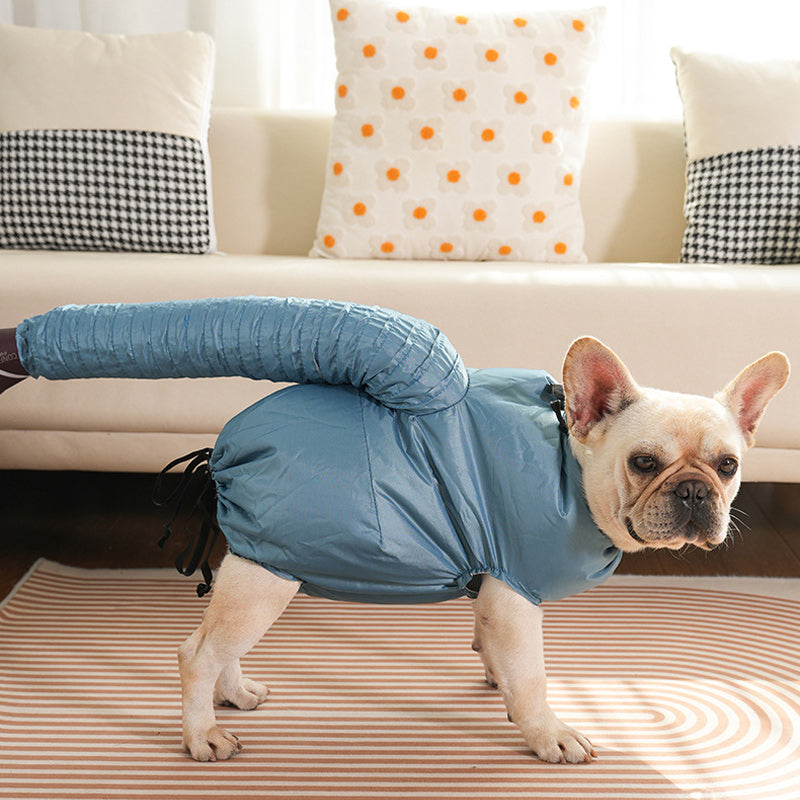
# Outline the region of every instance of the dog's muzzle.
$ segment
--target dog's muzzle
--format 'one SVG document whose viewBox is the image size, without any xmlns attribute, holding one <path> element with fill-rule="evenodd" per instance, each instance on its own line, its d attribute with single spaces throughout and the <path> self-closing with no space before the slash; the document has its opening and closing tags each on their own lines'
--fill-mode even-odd
<svg viewBox="0 0 800 800">
<path fill-rule="evenodd" d="M 719 542 L 714 542 L 716 527 L 716 516 L 713 499 L 713 490 L 702 480 L 694 478 L 680 481 L 673 489 L 660 498 L 659 507 L 658 522 L 653 530 L 648 530 L 652 525 L 645 525 L 645 536 L 639 534 L 630 516 L 625 519 L 626 528 L 630 537 L 639 544 L 652 547 L 669 546 L 681 542 L 690 543 L 703 549 L 710 550 L 716 547 Z"/>
</svg>

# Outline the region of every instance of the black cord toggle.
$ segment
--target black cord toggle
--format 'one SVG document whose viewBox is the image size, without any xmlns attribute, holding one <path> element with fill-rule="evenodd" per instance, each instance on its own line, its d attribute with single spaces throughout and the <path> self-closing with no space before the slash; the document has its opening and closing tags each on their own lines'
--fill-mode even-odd
<svg viewBox="0 0 800 800">
<path fill-rule="evenodd" d="M 550 392 L 555 399 L 550 402 L 550 406 L 556 415 L 558 420 L 560 430 L 564 433 L 569 433 L 569 429 L 564 417 L 565 407 L 565 396 L 564 387 L 559 384 L 550 384 Z"/>
</svg>

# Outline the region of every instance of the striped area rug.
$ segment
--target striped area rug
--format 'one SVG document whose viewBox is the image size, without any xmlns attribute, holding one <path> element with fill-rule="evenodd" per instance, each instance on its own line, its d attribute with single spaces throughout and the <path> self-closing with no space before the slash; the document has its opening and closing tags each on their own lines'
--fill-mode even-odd
<svg viewBox="0 0 800 800">
<path fill-rule="evenodd" d="M 797 800 L 800 794 L 800 581 L 751 583 L 623 579 L 547 608 L 546 638 L 551 702 L 558 714 L 592 738 L 600 757 L 592 765 L 545 765 L 532 757 L 506 716 L 499 694 L 485 685 L 479 660 L 470 650 L 471 614 L 467 600 L 417 607 L 371 607 L 299 597 L 245 662 L 245 673 L 268 681 L 273 693 L 257 711 L 219 710 L 221 722 L 239 735 L 246 749 L 231 761 L 204 765 L 193 762 L 181 751 L 176 647 L 198 624 L 205 602 L 194 597 L 192 582 L 168 571 L 83 571 L 40 561 L 0 609 L 0 798 L 227 798 L 567 798 L 583 800 L 646 798 L 702 800 Z"/>
</svg>

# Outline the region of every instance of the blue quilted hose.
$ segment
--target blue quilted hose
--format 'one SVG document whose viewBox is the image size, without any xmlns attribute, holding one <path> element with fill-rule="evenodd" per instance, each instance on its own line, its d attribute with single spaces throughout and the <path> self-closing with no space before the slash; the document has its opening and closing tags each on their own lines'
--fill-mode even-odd
<svg viewBox="0 0 800 800">
<path fill-rule="evenodd" d="M 462 398 L 468 386 L 467 370 L 449 340 L 431 324 L 387 309 L 331 301 L 262 297 L 227 298 L 138 304 L 65 306 L 23 322 L 16 331 L 21 362 L 31 375 L 56 380 L 79 378 L 164 378 L 237 376 L 283 382 L 343 384 L 357 386 L 388 407 L 425 414 L 450 406 Z"/>
</svg>

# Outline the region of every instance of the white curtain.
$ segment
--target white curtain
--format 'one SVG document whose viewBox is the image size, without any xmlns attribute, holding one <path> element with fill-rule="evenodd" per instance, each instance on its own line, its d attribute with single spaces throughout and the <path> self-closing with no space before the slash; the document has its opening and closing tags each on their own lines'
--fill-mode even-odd
<svg viewBox="0 0 800 800">
<path fill-rule="evenodd" d="M 188 29 L 206 32 L 213 36 L 216 44 L 216 66 L 214 100 L 217 105 L 256 106 L 271 108 L 332 108 L 335 61 L 327 0 L 0 0 L 0 22 L 27 26 L 128 34 L 153 33 Z"/>
<path fill-rule="evenodd" d="M 240 105 L 273 108 L 332 109 L 335 68 L 328 0 L 0 0 L 0 22 L 111 33 L 139 33 L 189 29 L 208 31 L 218 44 L 214 102 L 219 105 Z M 800 28 L 800 2 L 793 0 L 604 0 L 473 0 L 407 0 L 412 4 L 439 5 L 468 12 L 488 7 L 533 10 L 603 4 L 608 9 L 603 51 L 594 79 L 594 116 L 631 115 L 657 117 L 680 117 L 680 104 L 668 51 L 673 45 L 753 59 L 800 58 L 797 32 Z"/>
</svg>

